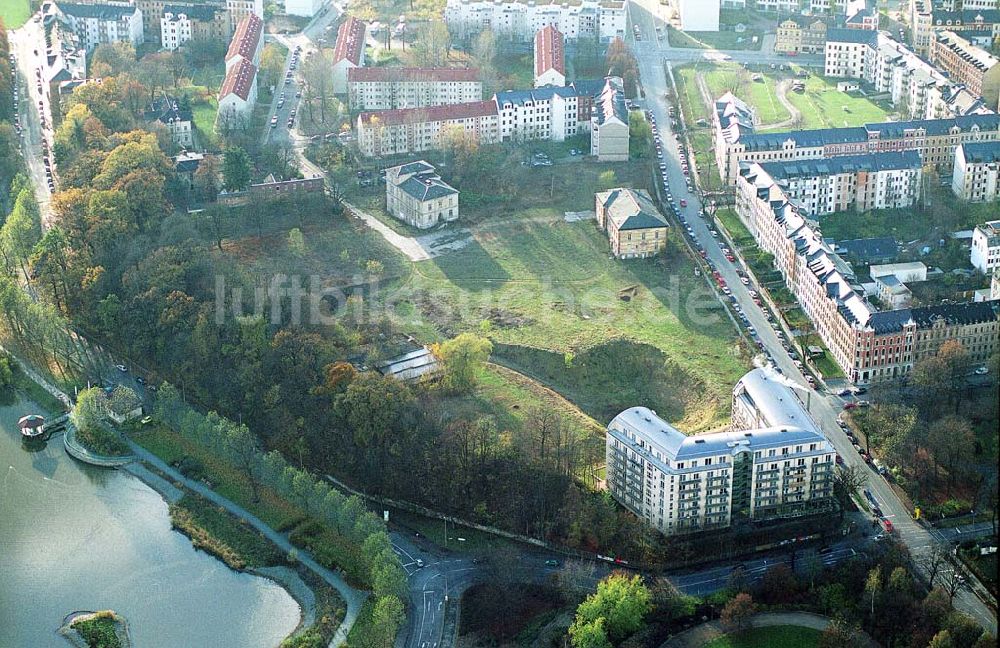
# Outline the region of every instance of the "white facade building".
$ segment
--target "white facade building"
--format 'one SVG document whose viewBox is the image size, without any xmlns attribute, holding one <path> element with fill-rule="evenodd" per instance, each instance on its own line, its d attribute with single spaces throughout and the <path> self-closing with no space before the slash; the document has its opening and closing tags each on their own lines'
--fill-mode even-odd
<svg viewBox="0 0 1000 648">
<path fill-rule="evenodd" d="M 594 98 L 590 122 L 591 138 L 591 154 L 601 161 L 627 161 L 629 157 L 629 115 L 626 107 L 622 79 L 617 77 L 608 77 L 601 92 Z"/>
<path fill-rule="evenodd" d="M 339 26 L 333 56 L 333 87 L 335 93 L 346 93 L 348 89 L 347 85 L 349 69 L 364 66 L 365 62 L 365 40 L 367 33 L 367 23 L 349 15 Z"/>
<path fill-rule="evenodd" d="M 459 216 L 459 192 L 445 182 L 436 174 L 434 166 L 421 160 L 386 169 L 386 191 L 387 211 L 393 216 L 414 227 L 421 229 L 431 228 L 443 221 L 448 222 L 456 220 Z"/>
<path fill-rule="evenodd" d="M 519 141 L 542 140 L 562 141 L 577 134 L 579 130 L 578 96 L 572 87 L 555 87 L 551 86 L 532 90 L 499 92 L 494 96 L 500 120 L 500 133 L 501 141 Z"/>
<path fill-rule="evenodd" d="M 382 67 L 352 67 L 347 70 L 347 85 L 351 109 L 356 111 L 397 109 L 476 102 L 482 100 L 482 83 L 479 79 L 479 70 L 470 68 L 404 68 Z"/>
<path fill-rule="evenodd" d="M 228 70 L 222 84 L 219 94 L 216 126 L 217 130 L 240 128 L 249 123 L 257 97 L 257 68 L 254 64 L 247 60 L 239 58 L 237 62 Z"/>
<path fill-rule="evenodd" d="M 472 103 L 360 113 L 356 122 L 357 141 L 359 150 L 365 156 L 384 156 L 435 150 L 441 147 L 441 136 L 443 132 L 460 130 L 482 144 L 490 144 L 499 141 L 499 132 L 497 104 L 493 101 L 481 101 Z"/>
<path fill-rule="evenodd" d="M 187 42 L 192 39 L 192 22 L 185 13 L 174 14 L 169 12 L 165 12 L 161 20 L 161 43 L 163 48 L 170 51 L 176 50 Z"/>
<path fill-rule="evenodd" d="M 606 456 L 608 490 L 614 499 L 667 536 L 746 524 L 750 521 L 795 517 L 832 510 L 833 480 L 836 453 L 792 391 L 770 369 L 756 369 L 743 376 L 733 391 L 733 431 L 692 436 L 685 436 L 646 407 L 633 407 L 619 414 L 607 427 Z"/>
<path fill-rule="evenodd" d="M 956 149 L 952 180 L 952 192 L 960 198 L 972 202 L 988 202 L 1000 199 L 1000 141 L 992 141 L 960 144 Z"/>
<path fill-rule="evenodd" d="M 986 274 L 992 273 L 995 269 L 1000 268 L 1000 220 L 995 220 L 976 227 L 974 231 L 971 250 L 970 261 L 974 267 Z"/>
<path fill-rule="evenodd" d="M 445 9 L 445 19 L 453 37 L 463 39 L 487 29 L 491 30 L 498 36 L 515 40 L 530 41 L 539 30 L 548 25 L 554 26 L 570 41 L 580 38 L 597 38 L 603 41 L 625 36 L 626 24 L 626 0 L 575 0 L 571 2 L 556 0 L 448 0 Z"/>
<path fill-rule="evenodd" d="M 101 44 L 109 44 L 117 42 L 129 42 L 137 46 L 143 43 L 143 25 L 141 11 L 133 5 L 125 2 L 111 2 L 98 4 L 56 3 L 66 21 L 79 38 L 82 46 L 89 52 Z"/>
<path fill-rule="evenodd" d="M 720 0 L 678 0 L 677 5 L 680 18 L 680 28 L 685 31 L 696 31 L 715 32 L 719 31 Z"/>
<path fill-rule="evenodd" d="M 323 4 L 324 0 L 285 0 L 285 10 L 287 14 L 291 15 L 307 17 L 312 17 L 319 11 Z"/>
</svg>

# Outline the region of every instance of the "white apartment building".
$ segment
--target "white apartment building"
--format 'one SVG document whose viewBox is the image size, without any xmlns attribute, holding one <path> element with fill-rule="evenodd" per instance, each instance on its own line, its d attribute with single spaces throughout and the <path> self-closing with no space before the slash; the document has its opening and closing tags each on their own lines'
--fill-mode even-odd
<svg viewBox="0 0 1000 648">
<path fill-rule="evenodd" d="M 500 141 L 518 141 L 545 140 L 562 141 L 579 133 L 579 115 L 578 96 L 573 87 L 548 86 L 531 90 L 498 92 L 494 97 L 499 116 Z"/>
<path fill-rule="evenodd" d="M 1000 220 L 994 220 L 978 226 L 974 229 L 970 258 L 972 265 L 985 274 L 989 274 L 1000 267 Z"/>
<path fill-rule="evenodd" d="M 448 222 L 456 220 L 459 216 L 459 192 L 445 182 L 436 174 L 434 166 L 421 160 L 386 169 L 386 195 L 387 211 L 393 216 L 414 227 L 425 229 L 433 227 L 442 221 Z"/>
<path fill-rule="evenodd" d="M 168 12 L 164 12 L 161 22 L 161 44 L 164 49 L 171 51 L 178 49 L 192 38 L 192 22 L 188 16 L 184 13 L 175 14 Z"/>
<path fill-rule="evenodd" d="M 875 209 L 902 208 L 912 206 L 920 196 L 922 173 L 922 162 L 919 154 L 913 150 L 842 156 L 818 160 L 802 160 L 765 163 L 761 166 L 785 191 L 789 198 L 801 207 L 811 217 L 850 210 L 864 212 Z"/>
<path fill-rule="evenodd" d="M 960 144 L 956 149 L 952 180 L 952 188 L 955 195 L 970 202 L 988 202 L 1000 199 L 1000 141 Z"/>
<path fill-rule="evenodd" d="M 757 10 L 762 11 L 786 13 L 801 13 L 801 4 L 799 0 L 756 0 L 756 6 Z"/>
<path fill-rule="evenodd" d="M 317 13 L 323 5 L 324 0 L 285 0 L 285 10 L 287 14 L 296 16 L 311 17 Z"/>
<path fill-rule="evenodd" d="M 617 77 L 607 77 L 601 93 L 594 97 L 590 122 L 591 138 L 591 154 L 601 161 L 627 161 L 629 157 L 629 115 L 626 107 L 622 79 Z"/>
<path fill-rule="evenodd" d="M 935 9 L 946 11 L 977 10 L 992 9 L 997 9 L 998 5 L 996 0 L 934 0 Z"/>
<path fill-rule="evenodd" d="M 101 44 L 108 44 L 118 42 L 129 42 L 137 46 L 143 43 L 143 25 L 141 11 L 134 5 L 123 2 L 113 2 L 98 4 L 82 4 L 65 2 L 56 4 L 65 21 L 80 40 L 81 45 L 89 52 Z"/>
<path fill-rule="evenodd" d="M 721 8 L 726 9 L 746 9 L 747 4 L 746 0 L 721 0 Z"/>
<path fill-rule="evenodd" d="M 231 29 L 235 30 L 237 25 L 246 17 L 252 15 L 262 20 L 264 19 L 264 7 L 263 0 L 226 0 L 226 8 L 230 19 Z"/>
<path fill-rule="evenodd" d="M 677 6 L 680 19 L 680 28 L 685 31 L 698 31 L 715 32 L 719 31 L 720 0 L 677 0 Z"/>
<path fill-rule="evenodd" d="M 580 38 L 597 38 L 603 41 L 625 36 L 626 26 L 626 0 L 575 0 L 568 2 L 560 0 L 448 0 L 445 9 L 445 20 L 453 37 L 464 39 L 487 29 L 491 30 L 499 37 L 529 42 L 539 30 L 548 25 L 555 27 L 570 41 Z"/>
<path fill-rule="evenodd" d="M 397 109 L 476 102 L 482 100 L 482 83 L 479 79 L 479 70 L 468 68 L 404 68 L 382 67 L 352 67 L 347 70 L 347 83 L 350 108 L 356 111 Z"/>
<path fill-rule="evenodd" d="M 834 510 L 832 497 L 836 453 L 784 380 L 769 369 L 755 369 L 744 376 L 733 390 L 733 431 L 687 437 L 646 407 L 633 407 L 617 415 L 608 426 L 606 440 L 607 485 L 611 497 L 665 535 L 677 535 L 746 524 L 751 521 L 795 517 Z"/>
<path fill-rule="evenodd" d="M 367 33 L 367 23 L 349 15 L 339 26 L 337 39 L 334 47 L 333 60 L 333 87 L 335 93 L 347 93 L 348 71 L 352 68 L 362 67 L 365 63 L 365 40 Z"/>
<path fill-rule="evenodd" d="M 566 86 L 565 49 L 564 36 L 555 28 L 550 25 L 542 28 L 536 33 L 535 37 L 533 57 L 534 61 L 534 87 L 553 86 Z"/>
<path fill-rule="evenodd" d="M 499 121 L 496 101 L 480 101 L 471 103 L 361 113 L 356 120 L 357 143 L 361 154 L 369 157 L 413 153 L 439 149 L 441 145 L 441 134 L 451 129 L 460 130 L 484 144 L 499 142 Z"/>
</svg>

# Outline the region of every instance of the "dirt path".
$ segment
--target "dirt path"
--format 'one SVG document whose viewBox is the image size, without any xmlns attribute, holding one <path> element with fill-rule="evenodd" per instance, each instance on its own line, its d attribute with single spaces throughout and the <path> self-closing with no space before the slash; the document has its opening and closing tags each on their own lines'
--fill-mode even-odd
<svg viewBox="0 0 1000 648">
<path fill-rule="evenodd" d="M 776 86 L 775 93 L 778 100 L 791 116 L 787 119 L 773 124 L 761 124 L 758 129 L 763 130 L 792 128 L 800 123 L 801 113 L 787 98 L 787 91 L 790 89 L 793 79 L 782 79 Z"/>
</svg>

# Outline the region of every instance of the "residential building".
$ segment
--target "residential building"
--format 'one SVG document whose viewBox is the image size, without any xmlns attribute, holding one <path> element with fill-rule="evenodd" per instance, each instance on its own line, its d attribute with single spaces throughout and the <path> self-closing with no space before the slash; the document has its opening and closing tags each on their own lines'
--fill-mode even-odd
<svg viewBox="0 0 1000 648">
<path fill-rule="evenodd" d="M 776 52 L 796 53 L 816 53 L 824 50 L 827 39 L 828 21 L 817 17 L 807 17 L 800 15 L 795 15 L 779 20 L 774 48 Z"/>
<path fill-rule="evenodd" d="M 802 8 L 800 0 L 756 0 L 756 7 L 758 11 L 785 13 L 796 13 L 801 12 Z"/>
<path fill-rule="evenodd" d="M 945 30 L 952 31 L 975 32 L 991 39 L 1000 34 L 1000 10 L 994 8 L 953 10 L 935 9 L 931 0 L 911 0 L 910 23 L 914 50 L 922 56 L 929 56 L 932 42 L 935 32 Z"/>
<path fill-rule="evenodd" d="M 227 71 L 242 61 L 250 62 L 255 66 L 259 65 L 260 57 L 263 46 L 263 20 L 253 15 L 248 15 L 243 19 L 237 25 L 225 57 L 225 62 Z"/>
<path fill-rule="evenodd" d="M 1000 199 L 1000 141 L 995 141 L 967 143 L 961 144 L 955 149 L 955 160 L 952 177 L 952 189 L 955 195 L 970 202 L 988 202 Z"/>
<path fill-rule="evenodd" d="M 785 161 L 762 163 L 764 170 L 785 190 L 786 194 L 811 217 L 850 210 L 865 212 L 875 209 L 902 208 L 912 206 L 919 197 L 922 184 L 922 162 L 919 154 L 913 150 L 839 156 L 825 159 Z"/>
<path fill-rule="evenodd" d="M 756 118 L 754 109 L 732 93 L 727 91 L 715 101 L 714 108 L 712 112 L 713 128 L 713 146 L 716 163 L 722 178 L 726 180 L 726 175 L 723 170 L 728 168 L 731 151 L 739 140 L 745 135 L 754 133 L 754 126 Z"/>
<path fill-rule="evenodd" d="M 590 120 L 591 142 L 591 154 L 601 161 L 627 161 L 629 157 L 629 115 L 626 107 L 622 79 L 618 77 L 608 77 L 602 90 L 594 99 Z"/>
<path fill-rule="evenodd" d="M 365 40 L 367 32 L 367 23 L 349 15 L 340 25 L 333 53 L 333 88 L 335 93 L 344 93 L 348 91 L 347 82 L 349 69 L 365 66 Z"/>
<path fill-rule="evenodd" d="M 388 213 L 409 225 L 421 229 L 428 229 L 441 223 L 453 221 L 459 218 L 459 192 L 441 179 L 435 171 L 435 167 L 425 161 L 421 160 L 386 169 L 386 203 Z"/>
<path fill-rule="evenodd" d="M 229 41 L 231 37 L 231 32 L 228 13 L 220 7 L 211 5 L 193 5 L 182 4 L 163 6 L 158 37 L 163 49 L 175 50 L 191 40 Z"/>
<path fill-rule="evenodd" d="M 912 301 L 912 293 L 906 284 L 927 281 L 927 266 L 921 262 L 907 262 L 901 263 L 874 265 L 869 266 L 869 274 L 876 288 L 875 293 L 882 304 L 893 310 L 908 308 Z"/>
<path fill-rule="evenodd" d="M 998 4 L 998 0 L 936 0 L 934 4 L 937 9 L 945 11 L 955 11 L 968 10 L 973 11 L 987 9 L 997 9 Z"/>
<path fill-rule="evenodd" d="M 974 229 L 970 258 L 972 265 L 985 274 L 990 274 L 1000 266 L 1000 220 L 994 220 L 978 226 Z"/>
<path fill-rule="evenodd" d="M 313 17 L 320 9 L 323 6 L 324 0 L 285 0 L 285 10 L 287 14 L 291 15 L 307 17 Z"/>
<path fill-rule="evenodd" d="M 966 86 L 971 93 L 982 97 L 986 105 L 992 107 L 997 106 L 1000 95 L 1000 59 L 955 33 L 945 30 L 937 33 L 932 41 L 931 54 L 931 61 L 941 69 L 949 74 L 951 79 Z"/>
<path fill-rule="evenodd" d="M 169 133 L 174 144 L 183 148 L 189 148 L 194 145 L 193 130 L 192 126 L 193 122 L 192 113 L 189 107 L 182 107 L 177 99 L 164 96 L 154 101 L 146 110 L 144 114 L 145 121 L 150 122 L 156 121 L 163 125 Z"/>
<path fill-rule="evenodd" d="M 606 42 L 616 37 L 624 37 L 626 30 L 626 0 L 574 0 L 570 3 L 559 0 L 534 0 L 530 2 L 518 0 L 447 0 L 445 11 L 445 20 L 453 37 L 464 40 L 488 29 L 501 38 L 529 42 L 539 30 L 548 25 L 555 27 L 568 41 L 574 41 L 578 38 L 595 39 Z"/>
<path fill-rule="evenodd" d="M 834 247 L 835 252 L 849 261 L 867 265 L 874 263 L 884 263 L 892 261 L 899 253 L 899 245 L 893 237 L 877 237 L 875 238 L 863 238 L 837 241 Z"/>
<path fill-rule="evenodd" d="M 951 171 L 957 145 L 972 142 L 984 142 L 1000 140 L 1000 114 L 973 114 L 942 119 L 876 123 L 855 127 L 795 131 L 776 133 L 756 133 L 745 120 L 730 124 L 715 141 L 716 155 L 721 178 L 727 185 L 735 182 L 740 162 L 768 162 L 819 159 L 845 155 L 891 151 L 917 150 L 925 166 L 934 166 L 940 174 Z"/>
<path fill-rule="evenodd" d="M 195 186 L 194 178 L 197 171 L 206 156 L 202 153 L 183 151 L 173 158 L 174 164 L 174 171 L 178 179 L 182 180 L 185 187 L 189 190 L 193 190 Z"/>
<path fill-rule="evenodd" d="M 314 194 L 322 194 L 325 190 L 325 184 L 322 176 L 314 176 L 307 178 L 296 178 L 284 180 L 280 180 L 271 173 L 261 182 L 251 184 L 247 190 L 229 192 L 224 190 L 218 194 L 217 201 L 228 206 L 249 204 L 253 202 L 264 201 Z"/>
<path fill-rule="evenodd" d="M 182 12 L 175 14 L 171 12 L 164 12 L 161 22 L 161 32 L 160 41 L 163 48 L 170 51 L 175 50 L 192 39 L 192 24 L 187 14 Z"/>
<path fill-rule="evenodd" d="M 849 16 L 845 22 L 844 27 L 850 29 L 857 29 L 873 31 L 877 31 L 879 26 L 879 14 L 871 9 L 865 8 L 860 10 Z"/>
<path fill-rule="evenodd" d="M 118 42 L 128 42 L 136 46 L 143 44 L 143 25 L 141 11 L 134 5 L 124 2 L 110 2 L 98 4 L 87 4 L 64 2 L 57 2 L 57 7 L 72 30 L 79 37 L 81 46 L 89 52 L 101 44 L 110 44 Z"/>
<path fill-rule="evenodd" d="M 655 255 L 666 246 L 668 224 L 657 208 L 646 191 L 626 188 L 617 188 L 597 193 L 595 197 L 597 224 L 608 236 L 612 254 L 618 259 L 644 258 Z"/>
<path fill-rule="evenodd" d="M 356 122 L 357 141 L 360 153 L 369 157 L 421 152 L 441 148 L 441 133 L 450 129 L 459 129 L 483 144 L 499 142 L 500 132 L 497 101 L 481 101 L 461 104 L 360 113 Z"/>
<path fill-rule="evenodd" d="M 677 0 L 676 4 L 680 20 L 680 29 L 687 31 L 694 31 L 715 32 L 719 31 L 720 0 Z"/>
<path fill-rule="evenodd" d="M 257 99 L 257 66 L 247 60 L 237 56 L 236 61 L 227 71 L 219 92 L 216 129 L 223 131 L 242 127 L 248 124 L 252 116 L 253 109 Z"/>
<path fill-rule="evenodd" d="M 226 0 L 226 7 L 230 22 L 231 28 L 234 32 L 238 26 L 247 16 L 254 16 L 262 20 L 264 19 L 264 9 L 263 0 Z"/>
<path fill-rule="evenodd" d="M 565 47 L 563 35 L 554 27 L 549 24 L 536 32 L 534 48 L 534 87 L 551 86 L 566 86 Z"/>
<path fill-rule="evenodd" d="M 479 79 L 479 70 L 469 68 L 405 68 L 383 67 L 352 67 L 347 70 L 347 84 L 350 107 L 355 111 L 400 109 L 474 102 L 482 100 L 482 83 Z"/>
<path fill-rule="evenodd" d="M 721 9 L 747 9 L 747 0 L 721 0 L 720 5 Z"/>
<path fill-rule="evenodd" d="M 983 362 L 1000 347 L 1000 301 L 925 306 L 880 312 L 867 301 L 864 290 L 851 268 L 822 237 L 801 210 L 758 163 L 740 163 L 736 189 L 736 211 L 762 250 L 774 256 L 774 265 L 829 351 L 850 381 L 863 384 L 895 379 L 907 375 L 919 360 L 934 355 L 944 342 L 954 339 L 962 343 L 972 362 Z"/>
<path fill-rule="evenodd" d="M 500 120 L 500 141 L 520 141 L 543 140 L 562 141 L 577 134 L 580 130 L 578 96 L 574 87 L 547 86 L 528 90 L 498 92 L 494 96 Z"/>
<path fill-rule="evenodd" d="M 836 510 L 832 499 L 836 451 L 782 379 L 768 369 L 754 369 L 740 380 L 733 392 L 734 431 L 686 436 L 645 407 L 628 408 L 613 419 L 607 428 L 606 457 L 608 491 L 617 502 L 666 535 L 678 535 L 781 518 L 797 517 Z"/>
<path fill-rule="evenodd" d="M 144 40 L 148 42 L 158 42 L 166 48 L 166 44 L 162 39 L 164 14 L 169 13 L 175 17 L 181 14 L 185 14 L 190 22 L 191 40 L 210 40 L 229 41 L 233 32 L 233 25 L 224 0 L 200 0 L 196 2 L 185 0 L 135 0 L 135 4 L 142 13 Z"/>
</svg>

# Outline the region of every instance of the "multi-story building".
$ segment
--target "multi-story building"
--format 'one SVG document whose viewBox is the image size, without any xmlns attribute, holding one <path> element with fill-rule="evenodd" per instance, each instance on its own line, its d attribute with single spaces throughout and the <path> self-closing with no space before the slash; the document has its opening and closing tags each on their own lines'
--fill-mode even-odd
<svg viewBox="0 0 1000 648">
<path fill-rule="evenodd" d="M 452 35 L 457 38 L 464 39 L 488 29 L 499 37 L 529 42 L 539 30 L 548 25 L 555 27 L 571 42 L 579 38 L 598 39 L 605 42 L 617 37 L 624 37 L 626 30 L 626 0 L 575 0 L 569 3 L 558 0 L 535 0 L 528 2 L 516 0 L 448 0 L 445 9 L 445 19 Z"/>
<path fill-rule="evenodd" d="M 828 20 L 815 17 L 807 17 L 799 15 L 795 15 L 779 20 L 774 49 L 779 52 L 812 53 L 823 51 L 827 40 Z"/>
<path fill-rule="evenodd" d="M 864 10 L 866 5 L 865 0 L 809 0 L 809 13 L 813 15 L 820 15 L 827 14 L 842 17 L 852 16 Z"/>
<path fill-rule="evenodd" d="M 365 66 L 365 40 L 367 32 L 367 23 L 349 15 L 340 25 L 333 53 L 333 87 L 335 93 L 346 93 L 348 89 L 348 69 Z"/>
<path fill-rule="evenodd" d="M 323 4 L 324 0 L 285 0 L 285 10 L 287 14 L 292 15 L 308 17 L 312 17 L 319 11 Z"/>
<path fill-rule="evenodd" d="M 260 60 L 260 56 L 263 46 L 263 20 L 253 15 L 249 15 L 242 19 L 237 25 L 225 57 L 225 62 L 227 71 L 243 60 L 258 66 Z"/>
<path fill-rule="evenodd" d="M 577 134 L 580 130 L 579 119 L 578 95 L 573 87 L 547 86 L 530 90 L 497 92 L 494 97 L 500 118 L 500 133 L 501 141 L 519 141 L 542 140 L 562 141 Z"/>
<path fill-rule="evenodd" d="M 800 13 L 802 8 L 800 0 L 756 0 L 756 7 L 758 11 L 786 13 Z"/>
<path fill-rule="evenodd" d="M 931 0 L 911 0 L 910 9 L 910 25 L 914 50 L 922 56 L 929 56 L 931 45 L 935 32 L 945 30 L 952 31 L 975 32 L 988 36 L 991 40 L 1000 34 L 1000 10 L 995 8 L 953 10 L 935 9 Z"/>
<path fill-rule="evenodd" d="M 835 156 L 894 151 L 914 150 L 918 152 L 925 166 L 932 166 L 942 173 L 951 172 L 956 147 L 963 143 L 1000 140 L 1000 114 L 974 114 L 954 118 L 869 124 L 865 126 L 775 133 L 755 133 L 751 125 L 745 123 L 733 124 L 721 132 L 722 138 L 716 138 L 716 156 L 721 177 L 727 185 L 735 182 L 740 162 L 767 162 L 821 159 Z"/>
<path fill-rule="evenodd" d="M 991 141 L 961 144 L 957 147 L 955 153 L 955 160 L 952 177 L 952 189 L 956 196 L 971 202 L 988 202 L 1000 199 L 1000 141 Z"/>
<path fill-rule="evenodd" d="M 687 31 L 696 31 L 715 32 L 719 31 L 720 5 L 720 0 L 677 0 L 676 4 L 680 20 L 680 29 Z"/>
<path fill-rule="evenodd" d="M 902 208 L 912 206 L 919 197 L 922 184 L 922 162 L 919 154 L 914 150 L 842 156 L 819 160 L 800 160 L 763 163 L 762 167 L 810 217 L 850 210 L 865 212 L 875 209 Z"/>
<path fill-rule="evenodd" d="M 496 101 L 480 101 L 471 103 L 360 113 L 356 122 L 357 141 L 360 152 L 366 156 L 381 156 L 419 152 L 439 149 L 442 143 L 441 135 L 449 130 L 462 131 L 484 145 L 499 141 L 499 119 Z"/>
<path fill-rule="evenodd" d="M 548 25 L 538 31 L 535 36 L 534 51 L 534 87 L 550 86 L 565 86 L 566 82 L 565 53 L 565 47 L 563 35 L 555 27 Z"/>
<path fill-rule="evenodd" d="M 951 31 L 944 30 L 937 33 L 932 41 L 931 54 L 932 62 L 950 75 L 953 80 L 965 85 L 971 93 L 982 97 L 986 105 L 992 107 L 997 106 L 1000 95 L 1000 59 Z"/>
<path fill-rule="evenodd" d="M 173 143 L 182 148 L 191 148 L 194 144 L 192 111 L 188 108 L 182 107 L 176 99 L 164 96 L 153 102 L 144 113 L 144 117 L 147 122 L 156 121 L 163 125 L 171 136 Z"/>
<path fill-rule="evenodd" d="M 990 274 L 1000 266 L 1000 220 L 995 220 L 976 227 L 973 236 L 970 257 L 971 264 L 985 274 Z"/>
<path fill-rule="evenodd" d="M 163 48 L 170 51 L 176 50 L 187 42 L 191 40 L 192 36 L 192 22 L 186 13 L 182 12 L 175 14 L 171 12 L 164 12 L 161 22 L 161 29 L 160 42 Z"/>
<path fill-rule="evenodd" d="M 230 130 L 244 127 L 249 123 L 257 97 L 257 68 L 255 64 L 243 58 L 239 58 L 227 71 L 219 92 L 216 128 L 221 131 Z"/>
<path fill-rule="evenodd" d="M 927 306 L 880 312 L 870 304 L 850 265 L 840 257 L 777 182 L 758 163 L 740 163 L 736 188 L 736 211 L 762 250 L 773 255 L 774 264 L 834 359 L 853 383 L 868 383 L 895 379 L 908 374 L 916 362 L 935 354 L 944 342 L 956 339 L 965 347 L 971 362 L 984 362 L 1000 347 L 1000 301 Z"/>
<path fill-rule="evenodd" d="M 955 11 L 968 10 L 973 11 L 987 9 L 997 9 L 998 4 L 998 0 L 935 0 L 935 8 L 939 10 L 948 11 Z"/>
<path fill-rule="evenodd" d="M 349 101 L 352 111 L 399 109 L 474 102 L 482 100 L 482 83 L 479 79 L 479 71 L 471 68 L 405 68 L 383 67 L 355 67 L 347 69 L 347 81 Z"/>
<path fill-rule="evenodd" d="M 850 29 L 857 29 L 873 31 L 877 31 L 879 26 L 879 14 L 867 8 L 863 8 L 848 17 L 844 23 L 844 27 Z"/>
<path fill-rule="evenodd" d="M 607 77 L 602 91 L 594 97 L 590 120 L 591 142 L 591 154 L 601 161 L 627 161 L 629 157 L 629 115 L 626 107 L 622 79 L 618 77 Z"/>
<path fill-rule="evenodd" d="M 203 0 L 196 2 L 181 0 L 135 0 L 135 4 L 142 12 L 143 29 L 145 41 L 158 42 L 166 47 L 166 43 L 162 40 L 164 14 L 169 13 L 176 17 L 180 14 L 186 15 L 191 24 L 190 29 L 192 40 L 210 40 L 229 41 L 233 32 L 233 26 L 225 0 Z"/>
<path fill-rule="evenodd" d="M 239 23 L 249 16 L 254 16 L 261 20 L 264 20 L 264 9 L 263 0 L 226 0 L 226 8 L 229 16 L 231 28 L 234 32 Z"/>
<path fill-rule="evenodd" d="M 229 41 L 232 33 L 228 14 L 224 8 L 210 4 L 200 5 L 164 5 L 160 22 L 159 41 L 164 49 L 174 50 L 191 40 L 206 41 Z"/>
<path fill-rule="evenodd" d="M 646 191 L 620 187 L 595 194 L 597 224 L 608 236 L 612 254 L 618 259 L 641 258 L 653 256 L 665 248 L 668 224 L 659 211 Z"/>
<path fill-rule="evenodd" d="M 441 179 L 435 171 L 435 167 L 425 161 L 421 160 L 386 169 L 386 203 L 389 214 L 416 228 L 425 229 L 433 227 L 442 221 L 448 222 L 456 220 L 459 216 L 459 192 Z"/>
<path fill-rule="evenodd" d="M 83 47 L 90 52 L 100 44 L 107 44 L 119 42 L 129 42 L 136 46 L 143 43 L 143 24 L 141 11 L 133 4 L 122 2 L 112 2 L 97 4 L 84 4 L 65 2 L 60 2 L 56 5 L 70 29 L 77 34 Z"/>
<path fill-rule="evenodd" d="M 607 490 L 615 500 L 667 536 L 728 527 L 742 527 L 751 522 L 797 517 L 836 510 L 832 497 L 836 452 L 790 389 L 769 369 L 754 369 L 739 381 L 733 391 L 733 431 L 687 437 L 646 407 L 633 407 L 619 414 L 609 423 L 606 439 Z"/>
</svg>

